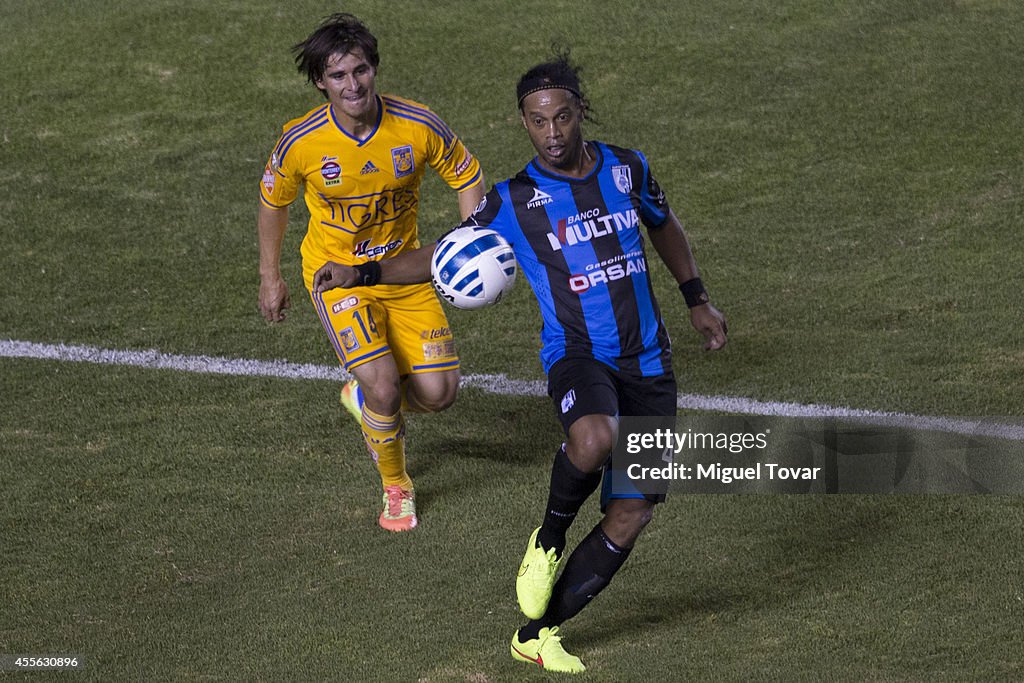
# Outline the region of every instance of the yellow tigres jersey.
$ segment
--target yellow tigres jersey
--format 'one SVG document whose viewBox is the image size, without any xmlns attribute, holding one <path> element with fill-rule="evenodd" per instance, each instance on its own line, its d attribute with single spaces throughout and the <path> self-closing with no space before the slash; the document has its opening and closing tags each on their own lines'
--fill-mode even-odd
<svg viewBox="0 0 1024 683">
<path fill-rule="evenodd" d="M 363 141 L 350 136 L 336 121 L 330 104 L 322 105 L 287 124 L 266 166 L 261 186 L 261 202 L 272 208 L 284 208 L 297 198 L 300 185 L 305 184 L 305 200 L 311 216 L 301 250 L 304 276 L 308 287 L 315 272 L 327 259 L 350 265 L 392 256 L 419 247 L 417 220 L 421 178 L 429 165 L 454 189 L 460 192 L 482 181 L 480 165 L 442 119 L 423 105 L 397 96 L 378 96 L 379 116 L 375 130 Z"/>
</svg>

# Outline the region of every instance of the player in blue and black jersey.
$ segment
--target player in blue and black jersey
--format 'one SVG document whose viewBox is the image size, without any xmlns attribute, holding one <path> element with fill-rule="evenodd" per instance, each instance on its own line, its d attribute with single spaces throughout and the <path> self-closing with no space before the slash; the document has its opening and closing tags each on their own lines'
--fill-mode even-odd
<svg viewBox="0 0 1024 683">
<path fill-rule="evenodd" d="M 603 487 L 602 498 L 603 519 L 566 558 L 560 578 L 555 578 L 565 556 L 566 533 L 585 500 L 598 488 L 618 436 L 618 416 L 675 416 L 677 396 L 669 340 L 653 290 L 641 226 L 646 227 L 650 243 L 678 283 L 689 308 L 692 324 L 706 338 L 705 349 L 716 350 L 726 344 L 726 320 L 710 303 L 684 232 L 642 153 L 583 138 L 582 126 L 589 110 L 576 70 L 565 56 L 529 70 L 517 83 L 518 108 L 537 155 L 517 176 L 495 185 L 464 225 L 478 225 L 498 231 L 511 244 L 520 267 L 535 293 L 543 320 L 541 360 L 548 378 L 548 391 L 567 438 L 555 455 L 544 523 L 531 536 L 516 582 L 519 605 L 530 621 L 515 632 L 511 646 L 512 657 L 558 671 L 583 672 L 583 662 L 563 649 L 558 627 L 579 612 L 612 580 L 663 496 Z M 361 284 L 421 282 L 429 279 L 431 248 L 423 248 L 383 262 L 350 267 L 328 262 L 314 277 L 315 291 Z"/>
</svg>

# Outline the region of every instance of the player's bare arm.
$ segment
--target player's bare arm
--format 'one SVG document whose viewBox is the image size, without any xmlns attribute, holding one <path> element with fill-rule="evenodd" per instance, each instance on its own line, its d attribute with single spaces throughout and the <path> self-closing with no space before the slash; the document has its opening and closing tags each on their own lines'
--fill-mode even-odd
<svg viewBox="0 0 1024 683">
<path fill-rule="evenodd" d="M 670 210 L 668 218 L 663 225 L 648 231 L 651 243 L 678 283 L 683 284 L 699 278 L 699 271 L 687 237 L 677 217 Z M 690 307 L 691 324 L 706 340 L 704 347 L 707 351 L 721 349 L 727 342 L 727 323 L 724 315 L 708 302 Z"/>
<path fill-rule="evenodd" d="M 290 307 L 290 298 L 287 285 L 280 273 L 280 258 L 281 248 L 288 221 L 288 208 L 274 209 L 261 204 L 259 208 L 258 220 L 259 262 L 260 284 L 258 304 L 261 315 L 271 323 L 285 320 L 284 310 Z"/>
<path fill-rule="evenodd" d="M 370 284 L 416 284 L 429 282 L 431 274 L 431 258 L 434 248 L 433 243 L 424 247 L 403 253 L 398 256 L 353 267 L 329 261 L 317 270 L 313 278 L 313 288 L 315 293 L 322 293 L 335 288 L 348 288 Z M 372 282 L 366 282 L 367 269 L 380 268 L 379 274 L 373 276 Z"/>
<path fill-rule="evenodd" d="M 482 200 L 485 194 L 485 180 L 481 171 L 479 182 L 471 187 L 464 190 L 458 193 L 458 201 L 461 220 L 464 221 L 473 213 Z"/>
</svg>

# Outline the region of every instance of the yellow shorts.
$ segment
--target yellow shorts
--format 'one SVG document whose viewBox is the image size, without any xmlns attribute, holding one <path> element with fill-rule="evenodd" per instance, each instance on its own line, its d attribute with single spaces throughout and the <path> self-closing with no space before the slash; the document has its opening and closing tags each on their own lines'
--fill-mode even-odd
<svg viewBox="0 0 1024 683">
<path fill-rule="evenodd" d="M 346 289 L 336 288 L 322 294 L 310 293 L 314 306 L 343 366 L 348 370 L 389 354 L 393 356 L 400 375 L 441 371 L 459 368 L 459 362 L 451 330 L 431 284 L 387 285 Z"/>
</svg>

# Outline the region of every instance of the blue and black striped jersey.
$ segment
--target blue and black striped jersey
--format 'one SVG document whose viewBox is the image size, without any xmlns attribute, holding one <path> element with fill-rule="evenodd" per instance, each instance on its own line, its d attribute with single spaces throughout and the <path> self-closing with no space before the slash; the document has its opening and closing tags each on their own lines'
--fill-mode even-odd
<svg viewBox="0 0 1024 683">
<path fill-rule="evenodd" d="M 651 174 L 646 159 L 641 153 L 590 140 L 589 149 L 596 153 L 596 165 L 588 176 L 580 179 L 556 175 L 540 167 L 535 158 L 515 177 L 494 185 L 466 225 L 477 224 L 498 231 L 513 247 L 518 264 L 535 293 L 543 319 L 541 360 L 546 373 L 557 360 L 567 356 L 590 356 L 614 368 L 638 376 L 655 376 L 671 371 L 670 343 L 652 287 L 640 224 L 656 229 L 668 218 L 669 209 L 664 194 Z"/>
</svg>

